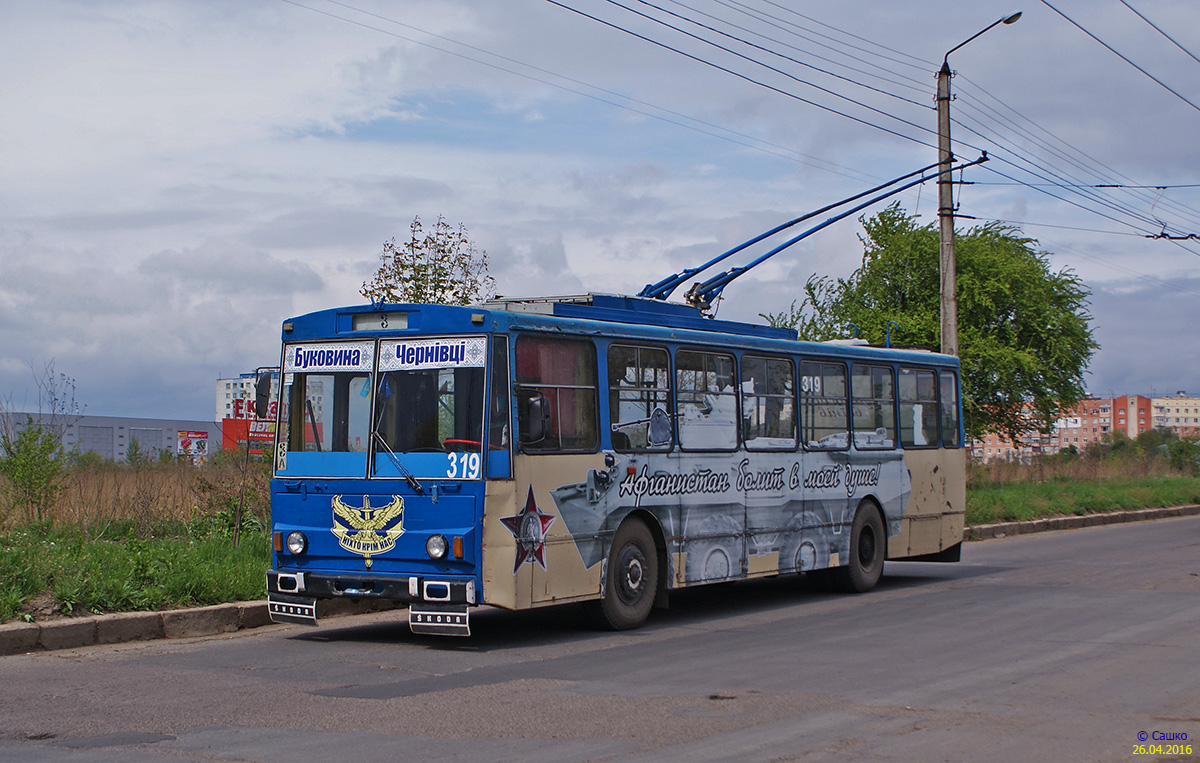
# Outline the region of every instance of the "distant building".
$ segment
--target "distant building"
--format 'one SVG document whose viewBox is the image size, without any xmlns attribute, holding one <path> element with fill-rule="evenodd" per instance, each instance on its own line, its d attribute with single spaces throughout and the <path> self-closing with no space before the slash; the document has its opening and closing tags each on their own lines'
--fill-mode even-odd
<svg viewBox="0 0 1200 763">
<path fill-rule="evenodd" d="M 218 379 L 216 383 L 216 403 L 214 421 L 220 422 L 224 419 L 256 419 L 255 403 L 256 387 L 258 371 L 240 373 L 237 377 Z M 275 402 L 278 397 L 278 375 L 275 368 L 272 373 L 271 401 Z M 274 409 L 268 413 L 273 417 Z"/>
<path fill-rule="evenodd" d="M 1152 402 L 1150 398 L 1138 395 L 1125 395 L 1113 400 L 1114 431 L 1120 431 L 1131 439 L 1135 439 L 1141 434 L 1155 428 L 1152 415 Z"/>
<path fill-rule="evenodd" d="M 138 449 L 149 458 L 157 458 L 164 450 L 175 456 L 188 453 L 195 461 L 204 461 L 210 452 L 219 448 L 220 428 L 211 422 L 174 419 L 157 419 L 84 415 L 77 417 L 67 417 L 62 440 L 65 451 L 82 453 L 93 452 L 106 459 L 117 461 L 126 460 L 131 442 L 136 440 Z M 37 423 L 42 419 L 37 413 L 13 413 L 11 423 L 14 432 L 24 430 L 30 417 Z"/>
<path fill-rule="evenodd" d="M 1052 454 L 1073 447 L 1080 452 L 1094 443 L 1110 440 L 1116 431 L 1132 439 L 1152 429 L 1169 429 L 1181 437 L 1200 437 L 1200 397 L 1189 397 L 1181 391 L 1175 397 L 1154 399 L 1139 395 L 1125 395 L 1115 398 L 1086 398 L 1058 419 L 1049 435 L 1031 431 L 1014 443 L 996 434 L 989 434 L 970 444 L 970 458 L 984 463 L 994 460 L 1027 460 L 1036 454 Z"/>
<path fill-rule="evenodd" d="M 1112 432 L 1114 400 L 1110 398 L 1086 398 L 1056 421 L 1053 432 L 1050 436 L 1049 452 L 1053 453 L 1072 447 L 1082 450 L 1092 443 L 1099 442 Z"/>
<path fill-rule="evenodd" d="M 255 444 L 251 446 L 251 452 L 264 452 L 264 444 L 274 442 L 274 421 L 278 404 L 279 380 L 277 369 L 269 369 L 272 373 L 269 407 L 266 420 L 260 420 L 257 415 L 255 398 L 258 373 L 265 368 L 258 371 L 242 373 L 235 377 L 218 379 L 216 385 L 216 421 L 220 422 L 222 435 L 221 444 L 222 449 L 246 448 L 248 442 Z"/>
<path fill-rule="evenodd" d="M 1182 438 L 1200 436 L 1200 397 L 1190 396 L 1181 390 L 1171 397 L 1154 398 L 1149 401 L 1153 428 L 1170 430 Z"/>
</svg>

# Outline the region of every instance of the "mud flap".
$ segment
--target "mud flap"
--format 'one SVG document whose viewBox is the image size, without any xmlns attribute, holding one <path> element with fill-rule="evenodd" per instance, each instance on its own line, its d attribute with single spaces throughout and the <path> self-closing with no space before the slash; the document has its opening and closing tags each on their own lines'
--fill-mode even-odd
<svg viewBox="0 0 1200 763">
<path fill-rule="evenodd" d="M 424 603 L 412 603 L 409 608 L 409 623 L 412 633 L 447 636 L 470 636 L 469 619 L 469 610 L 467 605 L 440 605 Z"/>
<path fill-rule="evenodd" d="M 276 593 L 268 593 L 268 613 L 272 622 L 316 626 L 316 598 Z"/>
</svg>

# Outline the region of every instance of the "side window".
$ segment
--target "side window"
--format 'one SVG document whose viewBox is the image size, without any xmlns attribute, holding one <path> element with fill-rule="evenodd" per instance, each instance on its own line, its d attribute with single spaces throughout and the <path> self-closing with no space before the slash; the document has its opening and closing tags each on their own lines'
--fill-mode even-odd
<svg viewBox="0 0 1200 763">
<path fill-rule="evenodd" d="M 905 368 L 899 369 L 898 388 L 900 407 L 900 437 L 902 445 L 906 448 L 935 447 L 939 444 L 937 404 L 937 376 L 933 370 Z"/>
<path fill-rule="evenodd" d="M 811 450 L 837 450 L 847 448 L 849 443 L 848 391 L 845 367 L 841 364 L 812 361 L 802 361 L 800 365 L 800 416 L 802 428 L 802 440 L 805 448 Z"/>
<path fill-rule="evenodd" d="M 670 379 L 669 356 L 665 349 L 649 347 L 613 345 L 608 350 L 608 387 L 611 437 L 614 450 L 621 451 L 662 450 L 671 448 L 673 440 L 673 427 L 670 412 Z"/>
<path fill-rule="evenodd" d="M 961 446 L 959 435 L 958 396 L 958 386 L 956 373 L 949 371 L 940 371 L 942 440 L 943 447 L 952 448 L 957 448 Z"/>
<path fill-rule="evenodd" d="M 796 446 L 796 431 L 794 369 L 791 360 L 745 355 L 741 363 L 742 419 L 743 439 L 748 450 L 794 450 Z"/>
<path fill-rule="evenodd" d="M 738 442 L 738 418 L 734 371 L 734 359 L 732 355 L 679 349 L 676 354 L 676 415 L 681 447 L 688 450 L 736 450 Z"/>
<path fill-rule="evenodd" d="M 529 452 L 593 452 L 598 448 L 597 406 L 597 378 L 595 348 L 591 341 L 524 335 L 516 340 L 516 385 L 521 448 Z"/>
<path fill-rule="evenodd" d="M 511 478 L 511 462 L 510 458 L 511 438 L 510 434 L 511 426 L 510 406 L 511 388 L 509 372 L 508 337 L 500 333 L 492 337 L 491 386 L 491 395 L 488 406 L 487 461 L 487 477 L 492 478 Z"/>
<path fill-rule="evenodd" d="M 854 444 L 857 449 L 873 449 L 894 448 L 896 444 L 895 401 L 892 369 L 888 367 L 855 364 L 852 373 L 852 396 Z"/>
</svg>

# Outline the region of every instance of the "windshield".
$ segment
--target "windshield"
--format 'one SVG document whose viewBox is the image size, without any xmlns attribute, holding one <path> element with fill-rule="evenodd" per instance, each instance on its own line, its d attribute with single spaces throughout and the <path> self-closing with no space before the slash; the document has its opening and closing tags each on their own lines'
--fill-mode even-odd
<svg viewBox="0 0 1200 763">
<path fill-rule="evenodd" d="M 352 343 L 309 343 L 289 345 L 285 347 L 283 386 L 281 391 L 280 434 L 276 460 L 277 471 L 282 474 L 301 476 L 346 475 L 360 476 L 365 474 L 370 436 L 371 394 L 371 373 L 374 363 L 374 345 L 370 342 Z"/>
<path fill-rule="evenodd" d="M 418 477 L 461 479 L 478 479 L 482 477 L 482 464 L 486 337 L 452 337 L 451 338 L 390 340 L 381 342 L 374 419 L 376 433 L 373 472 L 374 476 L 403 477 L 406 470 Z"/>
</svg>

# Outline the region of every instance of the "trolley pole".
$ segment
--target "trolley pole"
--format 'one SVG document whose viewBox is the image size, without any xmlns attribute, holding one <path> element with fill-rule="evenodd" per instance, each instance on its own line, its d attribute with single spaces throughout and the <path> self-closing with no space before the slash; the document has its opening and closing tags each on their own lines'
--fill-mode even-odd
<svg viewBox="0 0 1200 763">
<path fill-rule="evenodd" d="M 1020 18 L 1022 12 L 1017 12 L 998 20 L 950 50 L 945 54 L 942 65 L 937 74 L 937 109 L 939 162 L 940 166 L 938 183 L 940 252 L 939 256 L 941 333 L 941 352 L 948 355 L 958 356 L 956 263 L 954 221 L 953 189 L 951 169 L 953 162 L 950 128 L 951 70 L 948 64 L 949 55 L 999 24 L 1012 24 Z"/>
</svg>

